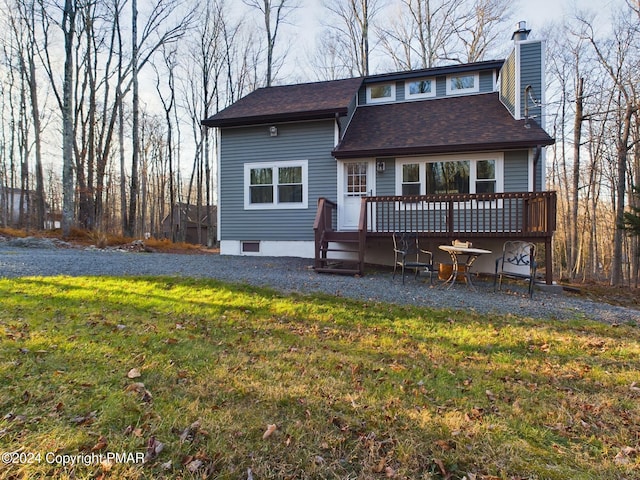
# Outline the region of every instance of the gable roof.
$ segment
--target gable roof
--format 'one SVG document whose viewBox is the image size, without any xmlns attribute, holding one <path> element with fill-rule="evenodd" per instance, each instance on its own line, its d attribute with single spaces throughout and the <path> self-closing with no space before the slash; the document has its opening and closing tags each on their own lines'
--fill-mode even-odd
<svg viewBox="0 0 640 480">
<path fill-rule="evenodd" d="M 349 79 L 261 88 L 251 93 L 214 115 L 202 121 L 203 125 L 211 127 L 223 127 L 240 126 L 282 121 L 294 121 L 333 118 L 337 115 L 343 116 L 347 114 L 349 105 L 353 100 L 362 82 L 362 78 L 349 78 Z"/>
<path fill-rule="evenodd" d="M 369 156 L 390 156 L 483 151 L 530 147 L 541 145 L 550 145 L 555 142 L 534 120 L 528 120 L 529 128 L 525 128 L 525 120 L 515 120 L 500 101 L 498 93 L 483 94 L 418 101 L 358 107 L 342 139 L 332 154 L 337 158 L 353 158 Z"/>
</svg>

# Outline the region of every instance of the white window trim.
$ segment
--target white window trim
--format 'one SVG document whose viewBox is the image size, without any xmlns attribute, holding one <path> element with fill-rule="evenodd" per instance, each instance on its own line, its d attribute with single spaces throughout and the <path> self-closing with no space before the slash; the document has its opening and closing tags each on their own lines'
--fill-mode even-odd
<svg viewBox="0 0 640 480">
<path fill-rule="evenodd" d="M 463 73 L 446 76 L 446 95 L 457 95 L 473 93 L 478 93 L 480 89 L 479 82 L 479 73 Z M 460 89 L 451 89 L 451 79 L 457 77 L 462 77 L 465 76 L 474 76 L 474 87 L 470 88 Z"/>
<path fill-rule="evenodd" d="M 394 102 L 396 99 L 396 87 L 395 83 L 377 83 L 379 84 L 368 85 L 366 89 L 366 94 L 367 104 L 381 103 L 385 103 Z M 388 97 L 376 98 L 372 98 L 371 93 L 371 88 L 375 86 L 375 87 L 384 86 L 391 86 L 391 95 Z"/>
<path fill-rule="evenodd" d="M 244 163 L 244 210 L 271 210 L 294 209 L 308 209 L 308 160 L 300 160 L 298 161 L 260 162 Z M 302 167 L 302 184 L 303 188 L 302 197 L 302 202 L 297 203 L 291 202 L 277 202 L 277 187 L 277 172 L 274 172 L 273 197 L 275 202 L 269 203 L 252 204 L 250 201 L 250 194 L 251 170 L 257 168 L 280 168 L 283 167 Z"/>
<path fill-rule="evenodd" d="M 405 82 L 405 97 L 407 100 L 427 98 L 431 98 L 436 96 L 436 89 L 437 85 L 435 77 L 424 77 L 426 78 L 421 78 L 409 80 Z M 430 81 L 432 87 L 431 92 L 415 94 L 410 94 L 410 84 L 415 82 L 419 82 L 422 81 Z"/>
<path fill-rule="evenodd" d="M 477 177 L 477 170 L 476 166 L 477 162 L 487 160 L 494 160 L 496 163 L 495 193 L 504 193 L 504 152 L 490 152 L 488 153 L 482 153 L 463 155 L 439 155 L 420 157 L 408 157 L 401 159 L 397 159 L 395 163 L 395 191 L 397 196 L 402 196 L 402 167 L 406 164 L 419 164 L 420 174 L 420 195 L 426 195 L 426 164 L 434 162 L 455 161 L 470 161 L 469 186 L 469 194 L 475 194 Z"/>
</svg>

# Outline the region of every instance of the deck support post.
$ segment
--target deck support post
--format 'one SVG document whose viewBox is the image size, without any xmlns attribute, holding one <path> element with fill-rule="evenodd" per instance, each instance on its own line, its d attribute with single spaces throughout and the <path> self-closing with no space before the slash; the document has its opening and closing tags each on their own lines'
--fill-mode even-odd
<svg viewBox="0 0 640 480">
<path fill-rule="evenodd" d="M 546 268 L 545 277 L 545 281 L 547 285 L 553 285 L 553 274 L 552 251 L 552 237 L 548 235 L 545 239 L 545 270 Z"/>
</svg>

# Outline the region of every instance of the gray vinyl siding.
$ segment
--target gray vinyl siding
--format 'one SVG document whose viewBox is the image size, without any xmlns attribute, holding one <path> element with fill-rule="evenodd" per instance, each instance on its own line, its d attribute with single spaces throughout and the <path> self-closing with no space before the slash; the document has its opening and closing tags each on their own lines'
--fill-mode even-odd
<svg viewBox="0 0 640 480">
<path fill-rule="evenodd" d="M 520 85 L 522 90 L 521 101 L 521 114 L 523 119 L 525 112 L 525 105 L 526 99 L 524 95 L 524 90 L 529 84 L 533 87 L 531 92 L 534 98 L 540 102 L 542 99 L 542 93 L 544 88 L 543 81 L 542 50 L 543 44 L 539 41 L 529 42 L 519 44 L 520 50 Z M 529 100 L 529 117 L 533 117 L 540 125 L 541 122 L 541 108 L 535 106 Z"/>
<path fill-rule="evenodd" d="M 376 196 L 392 196 L 396 195 L 395 188 L 395 158 L 377 158 L 375 162 L 381 161 L 385 161 L 385 172 L 376 174 Z"/>
<path fill-rule="evenodd" d="M 489 93 L 494 91 L 494 71 L 481 71 L 479 77 L 479 83 L 480 93 Z"/>
<path fill-rule="evenodd" d="M 313 228 L 318 198 L 323 196 L 333 200 L 337 198 L 336 161 L 331 155 L 334 144 L 334 120 L 323 121 L 277 124 L 278 136 L 271 137 L 268 131 L 269 125 L 222 129 L 220 150 L 221 162 L 219 181 L 220 215 L 220 228 L 221 240 L 266 240 L 313 241 Z M 278 209 L 244 210 L 244 163 L 308 160 L 308 209 Z"/>
<path fill-rule="evenodd" d="M 523 150 L 521 151 L 512 151 L 504 153 L 504 192 L 524 192 L 528 191 L 529 182 L 528 175 L 528 150 Z"/>
</svg>

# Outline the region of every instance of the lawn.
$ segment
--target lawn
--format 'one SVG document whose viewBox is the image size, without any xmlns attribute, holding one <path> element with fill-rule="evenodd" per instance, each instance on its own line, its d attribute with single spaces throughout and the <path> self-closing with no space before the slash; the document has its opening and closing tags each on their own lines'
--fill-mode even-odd
<svg viewBox="0 0 640 480">
<path fill-rule="evenodd" d="M 171 278 L 55 278 L 0 279 L 0 450 L 3 454 L 0 478 L 55 478 L 378 479 L 631 479 L 640 477 L 640 338 L 638 326 L 537 320 L 360 302 L 325 296 L 286 296 L 268 290 L 201 280 Z"/>
</svg>

